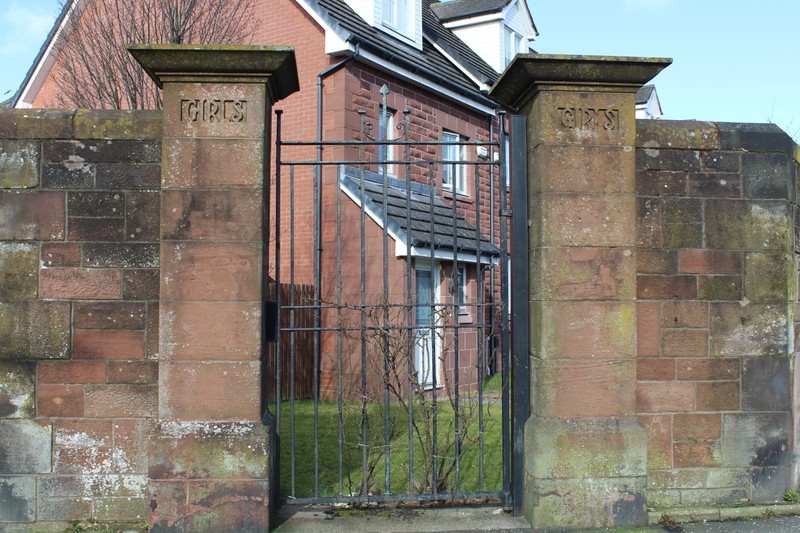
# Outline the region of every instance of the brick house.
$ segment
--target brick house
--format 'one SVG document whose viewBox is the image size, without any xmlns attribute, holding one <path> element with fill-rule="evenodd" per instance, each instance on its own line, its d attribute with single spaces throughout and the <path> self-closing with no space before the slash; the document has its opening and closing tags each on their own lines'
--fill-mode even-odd
<svg viewBox="0 0 800 533">
<path fill-rule="evenodd" d="M 255 15 L 259 23 L 252 42 L 294 46 L 301 90 L 283 101 L 283 139 L 358 140 L 361 112 L 381 140 L 391 140 L 402 125 L 404 110 L 410 110 L 406 141 L 472 143 L 493 141 L 502 127 L 498 112 L 502 109 L 485 94 L 516 53 L 527 51 L 537 32 L 526 3 L 520 0 L 459 0 L 433 4 L 428 0 L 322 0 L 314 1 L 256 2 Z M 414 272 L 414 294 L 425 294 L 438 304 L 464 303 L 453 320 L 466 326 L 457 345 L 465 366 L 462 377 L 474 383 L 479 337 L 467 327 L 478 320 L 469 304 L 494 304 L 501 299 L 498 268 L 491 271 L 485 266 L 498 264 L 500 170 L 489 170 L 497 150 L 462 144 L 427 145 L 417 157 L 426 162 L 462 161 L 466 164 L 440 165 L 427 176 L 416 164 L 409 180 L 433 186 L 440 215 L 482 236 L 470 243 L 447 235 L 433 247 L 418 240 L 412 245 L 410 232 L 390 232 L 392 264 L 388 267 L 389 287 L 400 287 L 407 273 Z M 344 228 L 355 227 L 361 203 L 353 190 L 354 180 L 327 171 L 322 174 L 320 244 L 315 245 L 314 202 L 314 173 L 307 168 L 294 175 L 292 212 L 281 208 L 282 238 L 288 242 L 290 225 L 293 233 L 292 255 L 278 256 L 280 272 L 292 272 L 292 284 L 313 284 L 319 274 L 318 300 L 325 300 L 335 291 L 333 271 L 347 267 L 348 256 L 335 256 L 334 240 L 343 237 L 334 220 L 334 191 L 339 190 L 349 198 L 342 215 Z M 59 67 L 57 40 L 69 39 L 71 9 L 81 1 L 67 4 L 14 100 L 13 107 L 53 107 L 58 89 L 54 74 Z M 366 147 L 366 157 L 377 163 L 367 168 L 373 180 L 391 179 L 406 206 L 412 202 L 402 185 L 402 165 L 381 165 L 378 160 L 400 158 L 400 144 Z M 335 339 L 323 339 L 320 374 L 323 389 L 333 381 L 331 346 Z M 371 300 L 379 299 L 381 272 L 371 266 L 366 283 Z M 327 148 L 325 157 L 356 158 L 356 148 Z M 379 207 L 367 232 L 374 238 L 382 233 Z M 314 158 L 315 154 L 287 146 L 283 157 Z M 358 297 L 358 283 L 345 284 L 343 299 L 351 302 Z M 479 272 L 498 278 L 480 291 Z M 378 261 L 382 252 L 378 245 L 362 252 Z M 442 379 L 419 367 L 421 381 Z M 321 248 L 319 273 L 315 273 L 315 247 Z M 469 163 L 482 163 L 474 179 Z M 348 258 L 356 268 L 361 250 Z M 452 344 L 452 338 L 439 340 L 443 344 Z M 273 260 L 270 275 L 276 274 Z M 372 206 L 381 202 L 374 196 Z M 499 316 L 499 306 L 491 312 Z M 317 120 L 305 119 L 316 114 Z"/>
</svg>

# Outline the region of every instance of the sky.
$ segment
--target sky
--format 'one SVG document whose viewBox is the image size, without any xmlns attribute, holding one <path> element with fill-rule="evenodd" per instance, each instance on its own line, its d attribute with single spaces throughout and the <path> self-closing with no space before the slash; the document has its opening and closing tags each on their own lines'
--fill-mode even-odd
<svg viewBox="0 0 800 533">
<path fill-rule="evenodd" d="M 532 15 L 540 33 L 533 45 L 536 52 L 550 54 L 609 55 L 672 58 L 674 62 L 654 80 L 666 119 L 693 119 L 732 122 L 773 122 L 800 142 L 800 63 L 797 58 L 800 47 L 800 0 L 600 0 L 528 0 Z M 12 96 L 18 88 L 40 48 L 58 12 L 59 0 L 0 0 L 0 101 Z"/>
</svg>

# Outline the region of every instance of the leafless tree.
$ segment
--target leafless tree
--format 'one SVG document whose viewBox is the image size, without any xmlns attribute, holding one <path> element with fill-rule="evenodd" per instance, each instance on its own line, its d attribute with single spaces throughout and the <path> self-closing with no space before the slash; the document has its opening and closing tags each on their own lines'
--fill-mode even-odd
<svg viewBox="0 0 800 533">
<path fill-rule="evenodd" d="M 256 22 L 253 11 L 255 0 L 59 0 L 73 10 L 58 41 L 59 61 L 54 75 L 58 86 L 56 104 L 63 107 L 129 109 L 153 109 L 162 107 L 159 90 L 124 47 L 129 44 L 250 44 L 256 28 Z"/>
</svg>

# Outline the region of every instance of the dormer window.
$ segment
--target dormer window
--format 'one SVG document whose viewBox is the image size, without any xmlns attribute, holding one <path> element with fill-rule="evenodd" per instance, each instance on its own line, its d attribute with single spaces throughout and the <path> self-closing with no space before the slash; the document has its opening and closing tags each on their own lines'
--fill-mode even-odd
<svg viewBox="0 0 800 533">
<path fill-rule="evenodd" d="M 413 38 L 413 5 L 412 0 L 382 0 L 382 20 L 384 25 L 409 38 Z"/>
<path fill-rule="evenodd" d="M 505 33 L 504 46 L 505 50 L 503 67 L 508 66 L 518 52 L 519 53 L 524 52 L 523 45 L 523 36 L 508 27 L 505 27 Z"/>
</svg>

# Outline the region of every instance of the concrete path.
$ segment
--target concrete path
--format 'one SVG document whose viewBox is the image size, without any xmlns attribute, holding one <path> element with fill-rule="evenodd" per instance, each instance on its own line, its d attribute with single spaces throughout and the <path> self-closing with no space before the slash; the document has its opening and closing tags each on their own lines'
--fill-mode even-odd
<svg viewBox="0 0 800 533">
<path fill-rule="evenodd" d="M 534 533 L 525 519 L 513 516 L 496 507 L 451 508 L 439 509 L 392 509 L 380 508 L 363 511 L 338 509 L 327 507 L 285 506 L 278 510 L 277 521 L 272 525 L 275 533 L 468 533 L 481 532 L 504 533 Z M 586 533 L 646 533 L 670 531 L 688 533 L 800 533 L 800 516 L 783 516 L 771 518 L 762 518 L 716 522 L 683 523 L 678 522 L 670 529 L 661 525 L 633 528 L 624 528 L 581 530 Z M 550 529 L 545 533 L 576 533 L 576 530 Z"/>
</svg>

